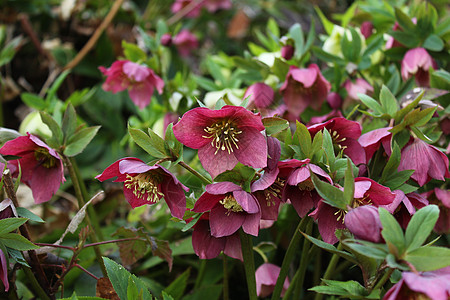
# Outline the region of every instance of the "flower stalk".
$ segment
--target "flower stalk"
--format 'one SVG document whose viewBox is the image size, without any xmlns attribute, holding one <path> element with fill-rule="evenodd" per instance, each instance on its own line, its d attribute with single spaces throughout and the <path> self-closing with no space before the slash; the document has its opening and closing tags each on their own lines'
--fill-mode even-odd
<svg viewBox="0 0 450 300">
<path fill-rule="evenodd" d="M 255 268 L 254 261 L 253 248 L 252 241 L 250 235 L 246 234 L 241 228 L 239 232 L 243 257 L 243 260 L 245 271 L 247 282 L 248 291 L 250 300 L 257 300 L 256 287 Z"/>
</svg>

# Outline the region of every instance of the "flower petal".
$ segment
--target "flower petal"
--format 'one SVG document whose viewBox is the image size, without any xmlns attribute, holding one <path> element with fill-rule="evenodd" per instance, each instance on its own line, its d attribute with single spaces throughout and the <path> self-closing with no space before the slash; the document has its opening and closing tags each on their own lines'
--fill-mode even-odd
<svg viewBox="0 0 450 300">
<path fill-rule="evenodd" d="M 243 224 L 246 219 L 246 214 L 242 213 L 232 213 L 234 212 L 229 213 L 227 209 L 226 209 L 221 205 L 217 205 L 211 210 L 210 215 L 210 220 L 211 236 L 218 237 L 229 236 L 236 232 Z"/>
</svg>

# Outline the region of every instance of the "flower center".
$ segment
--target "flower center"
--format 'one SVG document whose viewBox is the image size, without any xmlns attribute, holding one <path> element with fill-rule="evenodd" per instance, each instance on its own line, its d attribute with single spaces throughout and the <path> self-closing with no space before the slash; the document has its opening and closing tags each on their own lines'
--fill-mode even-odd
<svg viewBox="0 0 450 300">
<path fill-rule="evenodd" d="M 38 164 L 43 166 L 46 168 L 51 168 L 55 166 L 56 165 L 57 159 L 49 153 L 48 149 L 42 147 L 38 147 L 34 152 L 34 156 L 38 163 Z"/>
<path fill-rule="evenodd" d="M 336 217 L 337 215 L 337 220 L 339 223 L 340 219 L 343 225 L 344 224 L 345 218 L 345 214 L 346 216 L 347 211 L 342 209 L 338 209 L 334 214 Z"/>
<path fill-rule="evenodd" d="M 241 212 L 244 210 L 232 195 L 228 195 L 223 199 L 218 202 L 224 206 L 224 208 L 228 210 L 226 214 L 229 216 L 231 212 Z"/>
<path fill-rule="evenodd" d="M 331 137 L 332 137 L 333 143 L 336 147 L 335 147 L 337 151 L 342 151 L 346 149 L 347 147 L 340 144 L 341 143 L 345 141 L 346 141 L 346 139 L 345 137 L 341 137 L 337 131 L 330 131 Z"/>
<path fill-rule="evenodd" d="M 161 180 L 156 176 L 152 176 L 155 174 L 146 173 L 142 173 L 135 176 L 130 176 L 132 175 L 126 174 L 127 178 L 124 183 L 126 188 L 133 190 L 133 194 L 138 198 L 142 198 L 146 197 L 147 201 L 151 203 L 155 203 L 159 201 L 159 199 L 165 195 L 158 190 L 158 185 Z"/>
<path fill-rule="evenodd" d="M 211 143 L 212 147 L 216 147 L 215 155 L 220 150 L 224 151 L 227 150 L 229 155 L 233 151 L 233 147 L 239 150 L 238 144 L 238 140 L 237 136 L 243 132 L 237 129 L 229 120 L 222 120 L 215 123 L 203 129 L 207 134 L 202 138 L 210 138 L 212 139 Z"/>
<path fill-rule="evenodd" d="M 314 185 L 310 177 L 304 181 L 297 184 L 298 188 L 301 190 L 312 191 L 314 189 Z"/>
<path fill-rule="evenodd" d="M 352 208 L 356 208 L 360 206 L 369 205 L 373 204 L 372 203 L 371 199 L 368 198 L 368 196 L 364 196 L 363 198 L 354 198 L 353 202 L 352 203 Z"/>
<path fill-rule="evenodd" d="M 285 184 L 285 180 L 283 180 L 277 177 L 277 178 L 274 183 L 265 190 L 264 191 L 265 198 L 267 202 L 267 206 L 270 207 L 271 205 L 275 206 L 276 202 L 273 198 L 277 198 L 280 199 L 281 197 L 281 193 Z"/>
</svg>

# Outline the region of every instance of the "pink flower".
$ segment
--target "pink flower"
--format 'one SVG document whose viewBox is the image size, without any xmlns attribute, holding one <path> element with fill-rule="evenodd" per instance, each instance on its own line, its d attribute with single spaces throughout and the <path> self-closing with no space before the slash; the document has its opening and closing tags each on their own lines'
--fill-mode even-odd
<svg viewBox="0 0 450 300">
<path fill-rule="evenodd" d="M 161 45 L 168 47 L 172 45 L 172 37 L 170 33 L 166 33 L 161 36 L 160 41 Z"/>
<path fill-rule="evenodd" d="M 211 235 L 218 238 L 231 235 L 237 232 L 241 226 L 245 233 L 256 236 L 258 235 L 259 228 L 259 224 L 261 217 L 261 210 L 257 199 L 251 194 L 246 192 L 239 186 L 230 182 L 219 182 L 205 186 L 206 191 L 197 201 L 192 210 L 195 212 L 203 212 L 210 211 L 210 221 Z"/>
<path fill-rule="evenodd" d="M 293 56 L 295 52 L 295 48 L 291 45 L 283 45 L 281 49 L 281 56 L 286 60 L 290 60 Z"/>
<path fill-rule="evenodd" d="M 430 145 L 418 138 L 413 138 L 403 149 L 401 153 L 401 160 L 398 169 L 399 171 L 406 170 L 415 170 L 411 177 L 413 179 L 422 186 L 428 182 L 433 178 L 439 180 L 444 180 L 450 176 L 449 169 L 449 161 L 446 155 L 434 146 Z"/>
<path fill-rule="evenodd" d="M 387 155 L 390 156 L 391 152 L 390 145 L 392 137 L 392 133 L 388 131 L 393 127 L 384 127 L 386 128 L 381 128 L 373 130 L 362 135 L 358 139 L 358 141 L 364 149 L 366 154 L 366 160 L 368 163 L 374 154 L 380 147 L 382 145 Z"/>
<path fill-rule="evenodd" d="M 384 206 L 388 205 L 394 201 L 395 195 L 390 189 L 379 184 L 371 179 L 363 177 L 355 178 L 355 187 L 354 198 L 352 202 L 348 207 L 350 209 L 366 205 L 372 205 L 377 207 L 382 205 Z M 336 229 L 341 229 L 345 228 L 344 222 L 347 211 L 345 210 L 330 206 L 321 200 L 319 203 L 317 208 L 312 213 L 308 214 L 313 217 L 318 223 L 318 228 L 323 240 L 324 241 L 330 244 L 335 244 L 338 240 L 335 235 Z"/>
<path fill-rule="evenodd" d="M 232 4 L 231 0 L 207 0 L 203 2 L 203 6 L 210 12 L 212 13 L 215 12 L 220 9 L 224 10 L 228 10 L 231 9 L 232 5 Z"/>
<path fill-rule="evenodd" d="M 42 203 L 50 200 L 53 195 L 59 188 L 61 184 L 65 181 L 63 163 L 58 153 L 47 145 L 37 137 L 27 132 L 27 136 L 21 136 L 7 142 L 3 146 L 0 150 L 0 154 L 5 155 L 12 155 L 22 157 L 19 159 L 8 162 L 14 165 L 18 168 L 19 164 L 22 171 L 21 181 L 31 188 L 34 200 L 36 204 Z"/>
<path fill-rule="evenodd" d="M 200 259 L 212 259 L 218 256 L 223 251 L 228 256 L 243 261 L 240 239 L 238 232 L 236 232 L 230 236 L 218 237 L 211 236 L 209 221 L 209 213 L 204 213 L 193 227 L 192 239 L 192 243 L 194 251 Z"/>
<path fill-rule="evenodd" d="M 342 98 L 339 94 L 335 92 L 332 92 L 328 94 L 326 99 L 327 101 L 327 102 L 333 110 L 337 110 L 341 108 L 342 106 L 343 99 Z"/>
<path fill-rule="evenodd" d="M 329 132 L 333 140 L 333 144 L 339 147 L 357 166 L 366 163 L 366 155 L 364 150 L 358 140 L 361 135 L 361 126 L 358 122 L 345 119 L 341 117 L 337 117 L 323 123 L 313 125 L 308 127 L 309 133 L 310 131 L 312 137 L 314 137 L 316 133 L 326 128 Z"/>
<path fill-rule="evenodd" d="M 183 9 L 187 6 L 191 7 L 189 11 L 185 16 L 188 18 L 195 18 L 199 16 L 202 8 L 201 3 L 203 1 L 183 0 L 177 0 L 172 4 L 171 9 L 172 13 L 176 13 Z M 198 4 L 193 4 L 198 1 Z"/>
<path fill-rule="evenodd" d="M 281 268 L 273 264 L 269 263 L 264 263 L 259 266 L 255 273 L 257 293 L 258 297 L 265 298 L 269 296 L 273 291 L 275 287 Z M 289 287 L 289 280 L 290 279 L 286 278 L 283 285 L 281 296 L 284 296 L 284 294 Z"/>
<path fill-rule="evenodd" d="M 439 206 L 439 217 L 433 230 L 439 234 L 450 234 L 450 190 L 445 190 L 438 188 L 434 188 L 434 189 L 421 195 L 424 196 L 428 199 L 430 203 L 435 204 Z"/>
<path fill-rule="evenodd" d="M 174 134 L 178 141 L 186 146 L 194 149 L 198 149 L 198 156 L 205 170 L 209 172 L 213 178 L 224 171 L 233 169 L 238 162 L 256 168 L 264 168 L 267 164 L 267 144 L 264 136 L 261 132 L 264 128 L 259 114 L 255 114 L 242 107 L 234 106 L 225 106 L 219 110 L 212 110 L 207 108 L 201 107 L 193 109 L 185 113 L 181 119 L 173 128 Z"/>
<path fill-rule="evenodd" d="M 367 39 L 372 35 L 374 26 L 373 25 L 371 21 L 366 21 L 362 23 L 360 27 L 361 34 Z"/>
<path fill-rule="evenodd" d="M 106 91 L 111 91 L 115 93 L 128 89 L 129 96 L 134 103 L 141 109 L 145 108 L 150 102 L 155 87 L 160 95 L 161 94 L 164 86 L 164 82 L 160 77 L 156 75 L 154 71 L 145 66 L 126 60 L 120 60 L 113 63 L 110 68 L 99 67 L 99 70 L 107 77 L 105 82 L 103 83 L 102 88 Z"/>
<path fill-rule="evenodd" d="M 418 86 L 429 87 L 429 83 L 430 77 L 429 70 L 430 68 L 437 69 L 437 64 L 424 48 L 415 48 L 407 51 L 403 58 L 401 66 L 401 70 L 402 78 L 405 80 L 409 79 L 414 74 L 416 83 Z"/>
<path fill-rule="evenodd" d="M 284 186 L 282 196 L 282 200 L 285 202 L 289 200 L 300 217 L 302 218 L 312 209 L 317 206 L 320 199 L 320 197 L 315 189 L 310 176 L 311 172 L 326 179 L 331 183 L 332 183 L 330 176 L 319 167 L 313 164 L 311 164 L 309 159 L 300 160 L 294 159 L 279 162 L 278 166 L 281 174 L 288 174 Z"/>
<path fill-rule="evenodd" d="M 400 225 L 401 225 L 405 230 L 413 214 L 419 209 L 429 204 L 429 202 L 424 197 L 417 193 L 409 193 L 405 195 L 403 191 L 399 190 L 392 191 L 396 196 L 394 200 L 391 204 L 384 206 L 388 211 L 392 212 Z"/>
<path fill-rule="evenodd" d="M 371 205 L 364 205 L 351 210 L 346 214 L 344 224 L 356 238 L 359 239 L 377 243 L 381 242 L 381 231 L 382 227 L 377 208 Z"/>
<path fill-rule="evenodd" d="M 374 91 L 372 86 L 365 80 L 361 78 L 357 78 L 354 82 L 349 79 L 346 80 L 343 85 L 347 92 L 347 96 L 349 100 L 359 100 L 358 94 L 363 94 L 370 95 Z"/>
<path fill-rule="evenodd" d="M 9 288 L 9 281 L 7 275 L 8 275 L 7 262 L 6 257 L 3 251 L 0 248 L 0 279 L 2 280 L 4 287 L 4 291 L 7 292 L 8 292 Z"/>
<path fill-rule="evenodd" d="M 286 76 L 286 79 L 279 91 L 283 93 L 284 100 L 290 112 L 297 116 L 299 115 L 309 106 L 316 110 L 321 108 L 322 104 L 331 88 L 330 84 L 322 75 L 319 68 L 316 64 L 311 64 L 307 69 L 300 69 L 294 66 L 291 66 Z"/>
<path fill-rule="evenodd" d="M 250 96 L 248 104 L 254 107 L 259 108 L 265 108 L 271 104 L 273 102 L 274 98 L 274 93 L 273 89 L 269 86 L 263 83 L 255 83 L 248 87 L 243 97 L 245 99 Z"/>
<path fill-rule="evenodd" d="M 384 295 L 383 300 L 421 299 L 444 300 L 448 300 L 450 296 L 450 266 L 434 271 L 417 273 L 411 272 L 402 272 L 402 279 L 398 282 Z"/>
<path fill-rule="evenodd" d="M 113 182 L 124 182 L 123 188 L 125 197 L 129 203 L 133 208 L 147 204 L 155 204 L 164 198 L 173 216 L 182 220 L 186 207 L 186 200 L 184 192 L 189 189 L 179 182 L 175 176 L 162 166 L 158 165 L 150 166 L 146 164 L 138 158 L 129 157 L 123 158 L 115 162 L 105 169 L 103 173 L 96 176 L 96 179 L 103 181 L 114 177 L 118 178 Z"/>
<path fill-rule="evenodd" d="M 192 34 L 189 30 L 185 29 L 184 29 L 176 35 L 173 39 L 173 44 L 176 45 L 177 49 L 181 56 L 186 57 L 190 55 L 191 51 L 198 48 L 198 40 L 196 36 Z"/>
</svg>

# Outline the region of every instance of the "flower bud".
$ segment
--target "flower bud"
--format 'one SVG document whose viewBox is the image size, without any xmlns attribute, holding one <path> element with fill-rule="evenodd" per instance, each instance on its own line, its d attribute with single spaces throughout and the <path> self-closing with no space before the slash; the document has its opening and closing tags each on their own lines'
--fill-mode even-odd
<svg viewBox="0 0 450 300">
<path fill-rule="evenodd" d="M 339 94 L 335 92 L 332 92 L 328 94 L 326 99 L 328 103 L 332 109 L 340 109 L 342 105 L 343 100 Z"/>
<path fill-rule="evenodd" d="M 346 214 L 345 219 L 345 226 L 353 233 L 356 238 L 372 242 L 377 243 L 381 241 L 381 231 L 382 227 L 377 208 L 371 205 L 365 205 L 351 210 Z"/>
<path fill-rule="evenodd" d="M 162 35 L 160 41 L 161 45 L 168 47 L 172 45 L 172 36 L 168 33 L 166 33 Z"/>
<path fill-rule="evenodd" d="M 289 45 L 286 45 L 281 48 L 281 55 L 284 59 L 289 60 L 292 58 L 294 53 L 295 49 L 293 46 Z"/>
</svg>

